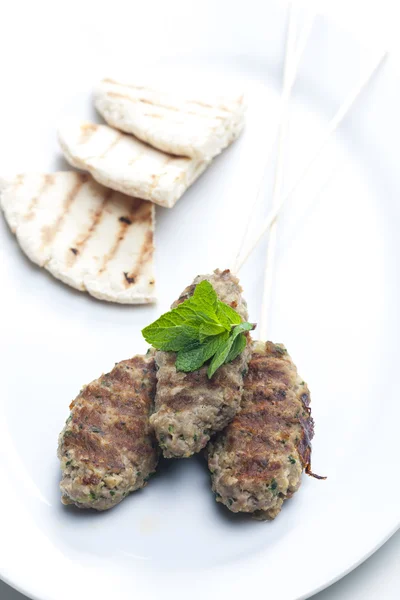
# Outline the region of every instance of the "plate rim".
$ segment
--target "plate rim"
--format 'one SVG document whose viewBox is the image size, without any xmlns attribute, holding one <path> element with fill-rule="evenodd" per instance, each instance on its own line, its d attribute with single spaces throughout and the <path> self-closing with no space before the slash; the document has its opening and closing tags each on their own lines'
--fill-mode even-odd
<svg viewBox="0 0 400 600">
<path fill-rule="evenodd" d="M 305 600 L 326 589 L 350 573 L 368 559 L 384 545 L 396 532 L 400 530 L 400 517 L 399 520 L 394 526 L 390 527 L 379 541 L 370 545 L 363 554 L 343 571 L 341 571 L 327 581 L 315 588 L 310 589 L 306 592 L 293 598 L 293 600 Z M 57 600 L 54 596 L 50 596 L 46 593 L 39 595 L 31 591 L 24 585 L 18 582 L 18 580 L 12 577 L 8 577 L 1 564 L 0 567 L 0 579 L 7 585 L 18 592 L 33 600 Z M 356 44 L 360 46 L 360 41 L 355 39 L 353 33 L 337 22 L 331 16 L 321 12 L 320 15 L 336 29 L 351 37 Z M 400 82 L 400 75 L 391 63 L 395 61 L 389 60 L 385 67 L 387 69 L 390 80 Z M 369 40 L 365 39 L 364 42 L 367 46 L 373 47 Z M 228 58 L 230 53 L 225 53 Z M 289 4 L 285 0 L 285 5 Z"/>
</svg>

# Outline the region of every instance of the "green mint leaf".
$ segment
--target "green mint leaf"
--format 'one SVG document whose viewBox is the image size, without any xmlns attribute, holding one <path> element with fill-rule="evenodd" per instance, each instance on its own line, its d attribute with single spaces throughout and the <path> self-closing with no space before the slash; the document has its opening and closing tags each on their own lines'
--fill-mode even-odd
<svg viewBox="0 0 400 600">
<path fill-rule="evenodd" d="M 174 320 L 179 319 L 179 324 L 184 324 L 190 326 L 199 328 L 201 324 L 205 323 L 207 324 L 218 323 L 216 317 L 211 316 L 203 312 L 202 310 L 192 303 L 192 299 L 190 298 L 184 302 L 173 309 L 169 313 L 165 313 L 165 315 L 173 315 Z"/>
<path fill-rule="evenodd" d="M 191 372 L 197 370 L 216 353 L 220 346 L 225 344 L 229 335 L 226 331 L 218 335 L 212 337 L 203 343 L 196 346 L 188 350 L 182 350 L 177 354 L 176 367 L 177 371 Z"/>
<path fill-rule="evenodd" d="M 200 332 L 200 328 L 203 327 L 201 337 L 212 335 L 216 335 L 221 332 L 221 327 L 217 332 L 215 326 L 219 324 L 215 311 L 218 300 L 215 292 L 209 282 L 204 281 L 196 286 L 194 295 L 183 302 L 169 312 L 163 315 L 153 323 L 142 330 L 142 333 L 147 342 L 156 348 L 166 351 L 178 351 L 199 340 Z M 212 329 L 215 333 L 206 333 Z"/>
<path fill-rule="evenodd" d="M 224 362 L 224 364 L 231 362 L 238 356 L 242 353 L 245 348 L 247 344 L 247 342 L 246 338 L 243 334 L 239 334 L 236 338 L 233 343 L 230 351 L 227 357 Z"/>
<path fill-rule="evenodd" d="M 231 349 L 233 342 L 232 337 L 228 337 L 230 338 L 222 345 L 218 349 L 210 363 L 207 372 L 208 378 L 212 378 L 215 373 L 217 369 L 223 365 Z"/>
<path fill-rule="evenodd" d="M 219 335 L 224 329 L 219 322 L 216 314 L 216 310 L 218 299 L 214 290 L 208 281 L 204 281 L 199 283 L 196 287 L 193 295 L 174 309 L 184 321 L 186 325 L 199 328 L 201 340 L 210 335 Z M 224 328 L 229 331 L 229 326 Z"/>
<path fill-rule="evenodd" d="M 142 334 L 147 342 L 156 348 L 168 351 L 177 351 L 191 343 L 198 341 L 198 326 L 188 324 L 189 319 L 187 319 L 185 310 L 180 309 L 186 303 L 182 303 L 178 307 L 163 315 L 153 323 L 142 330 Z"/>
<path fill-rule="evenodd" d="M 210 379 L 219 367 L 223 365 L 230 353 L 234 342 L 238 335 L 246 331 L 254 330 L 254 325 L 250 323 L 244 322 L 233 328 L 232 332 L 227 341 L 227 342 L 220 346 L 213 358 L 208 368 L 207 374 Z"/>
<path fill-rule="evenodd" d="M 213 336 L 217 336 L 222 333 L 227 331 L 227 328 L 218 323 L 210 322 L 208 323 L 204 323 L 200 326 L 199 331 L 199 339 L 201 343 L 208 337 Z"/>
<path fill-rule="evenodd" d="M 255 324 L 247 322 L 241 322 L 241 323 L 233 328 L 232 336 L 234 339 L 241 333 L 247 332 L 255 329 Z"/>
<path fill-rule="evenodd" d="M 142 330 L 143 335 L 147 342 L 160 350 L 177 352 L 176 368 L 181 371 L 190 372 L 198 369 L 206 362 L 211 360 L 208 372 L 210 378 L 223 363 L 230 362 L 243 351 L 246 344 L 246 339 L 243 333 L 253 328 L 251 324 L 242 322 L 240 315 L 230 306 L 221 302 L 211 284 L 207 281 L 202 281 L 195 288 L 192 296 Z"/>
<path fill-rule="evenodd" d="M 190 299 L 199 309 L 204 311 L 207 314 L 211 314 L 216 315 L 217 308 L 219 300 L 215 291 L 211 284 L 205 280 L 196 285 L 193 295 Z"/>
<path fill-rule="evenodd" d="M 218 300 L 217 311 L 216 311 L 219 322 L 228 328 L 232 325 L 240 324 L 242 320 L 240 316 L 233 308 L 226 304 Z"/>
</svg>

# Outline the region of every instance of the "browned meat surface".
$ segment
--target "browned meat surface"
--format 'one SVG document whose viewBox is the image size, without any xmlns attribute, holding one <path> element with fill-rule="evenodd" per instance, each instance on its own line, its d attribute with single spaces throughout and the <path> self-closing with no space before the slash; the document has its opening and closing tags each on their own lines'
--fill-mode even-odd
<svg viewBox="0 0 400 600">
<path fill-rule="evenodd" d="M 129 493 L 145 486 L 149 477 L 155 470 L 158 459 L 158 451 L 156 441 L 149 422 L 149 417 L 152 411 L 156 384 L 154 356 L 149 354 L 145 356 L 137 356 L 117 364 L 112 371 L 84 387 L 79 395 L 70 405 L 71 413 L 59 438 L 58 456 L 61 462 L 62 478 L 60 485 L 63 504 L 75 504 L 79 507 L 105 510 L 117 504 Z"/>
<path fill-rule="evenodd" d="M 233 362 L 221 366 L 210 380 L 207 376 L 207 365 L 192 373 L 177 372 L 175 366 L 176 354 L 171 352 L 157 351 L 155 357 L 158 369 L 157 376 L 157 389 L 155 403 L 155 412 L 150 419 L 165 457 L 188 457 L 204 448 L 212 434 L 224 428 L 233 418 L 239 408 L 243 386 L 243 377 L 247 370 L 247 365 L 250 355 L 250 343 L 244 350 Z M 204 280 L 208 280 L 213 286 L 220 300 L 230 305 L 246 320 L 248 316 L 246 303 L 241 295 L 242 290 L 236 277 L 229 272 L 216 270 L 212 275 L 198 276 L 190 287 L 186 288 L 172 308 L 193 294 L 196 285 Z"/>
<path fill-rule="evenodd" d="M 313 435 L 313 420 L 309 409 L 310 397 L 307 385 L 299 376 L 295 366 L 283 345 L 256 341 L 253 345 L 253 352 L 244 386 L 241 411 L 227 427 L 207 447 L 208 462 L 212 480 L 212 487 L 218 502 L 223 502 L 232 512 L 248 512 L 261 519 L 273 519 L 280 512 L 283 502 L 294 494 L 300 486 L 302 471 L 310 472 L 311 442 Z"/>
</svg>

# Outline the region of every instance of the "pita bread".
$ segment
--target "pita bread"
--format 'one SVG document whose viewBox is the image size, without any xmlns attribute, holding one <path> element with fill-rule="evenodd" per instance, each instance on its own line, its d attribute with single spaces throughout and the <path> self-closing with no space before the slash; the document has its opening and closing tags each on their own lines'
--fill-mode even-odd
<svg viewBox="0 0 400 600">
<path fill-rule="evenodd" d="M 22 249 L 33 262 L 46 269 L 56 277 L 72 287 L 89 293 L 98 299 L 131 304 L 147 303 L 155 301 L 154 292 L 153 257 L 154 204 L 129 197 L 101 186 L 88 175 L 71 171 L 43 175 L 37 174 L 19 175 L 12 180 L 2 183 L 0 203 L 11 230 L 15 234 Z"/>
<path fill-rule="evenodd" d="M 204 160 L 213 158 L 238 137 L 243 128 L 245 107 L 242 93 L 233 93 L 223 96 L 218 96 L 214 93 L 205 93 L 198 90 L 179 90 L 175 82 L 171 84 L 159 83 L 150 87 L 144 84 L 140 77 L 135 81 L 125 83 L 108 78 L 101 81 L 94 90 L 94 101 L 96 108 L 108 124 L 125 132 L 130 133 L 162 151 L 181 156 Z"/>
<path fill-rule="evenodd" d="M 187 158 L 180 158 L 168 155 L 152 148 L 130 135 L 124 134 L 108 126 L 84 122 L 68 121 L 59 130 L 59 140 L 66 159 L 73 166 L 90 172 L 97 181 L 106 186 L 132 196 L 145 199 L 168 208 L 172 207 L 190 185 L 204 170 L 208 163 Z"/>
</svg>

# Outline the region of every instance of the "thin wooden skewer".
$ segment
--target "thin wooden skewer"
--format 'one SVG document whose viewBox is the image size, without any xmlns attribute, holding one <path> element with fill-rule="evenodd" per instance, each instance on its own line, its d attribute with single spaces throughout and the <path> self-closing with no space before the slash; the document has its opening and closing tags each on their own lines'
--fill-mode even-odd
<svg viewBox="0 0 400 600">
<path fill-rule="evenodd" d="M 293 59 L 294 52 L 294 48 L 287 52 L 285 68 L 281 118 L 278 131 L 277 152 L 272 199 L 272 208 L 280 210 L 283 198 L 282 199 L 283 178 L 289 115 L 290 93 L 290 70 Z M 262 301 L 261 314 L 258 332 L 260 340 L 267 340 L 267 325 L 269 314 L 269 306 L 271 298 L 274 275 L 274 269 L 278 222 L 275 220 L 270 229 L 267 244 Z"/>
<path fill-rule="evenodd" d="M 285 162 L 286 144 L 288 135 L 289 115 L 290 91 L 294 83 L 301 59 L 314 23 L 315 16 L 314 11 L 303 29 L 298 46 L 297 59 L 292 69 L 288 69 L 286 76 L 285 87 L 289 87 L 289 93 L 284 94 L 282 112 L 282 116 L 279 127 L 278 134 L 278 149 L 276 161 L 272 201 L 272 208 L 280 212 L 283 202 L 284 160 Z M 278 226 L 277 218 L 271 226 L 267 242 L 261 310 L 258 334 L 260 340 L 268 340 L 268 326 L 270 314 L 270 308 L 275 271 L 275 258 L 277 242 Z"/>
<path fill-rule="evenodd" d="M 311 156 L 307 164 L 296 181 L 289 191 L 284 197 L 280 207 L 272 208 L 270 212 L 254 237 L 253 242 L 247 249 L 244 255 L 237 261 L 235 273 L 239 272 L 265 233 L 276 219 L 282 206 L 297 190 L 322 152 L 326 144 L 347 114 L 355 101 L 367 85 L 375 73 L 382 64 L 387 55 L 387 50 L 379 55 L 378 59 L 375 60 L 372 67 L 359 83 L 352 91 L 337 112 L 329 124 L 327 132 L 318 146 Z"/>
<path fill-rule="evenodd" d="M 295 50 L 295 20 L 293 6 L 291 2 L 289 9 L 289 22 L 285 53 L 284 78 L 286 84 L 283 88 L 282 99 L 279 115 L 279 123 L 276 135 L 273 136 L 273 142 L 267 153 L 267 158 L 259 186 L 257 192 L 250 210 L 245 229 L 231 269 L 233 273 L 237 272 L 240 258 L 249 236 L 250 227 L 254 211 L 263 190 L 263 181 L 266 168 L 269 162 L 276 139 L 279 134 L 281 124 L 285 116 L 285 107 L 290 97 L 297 75 L 298 69 L 312 29 L 315 17 L 314 14 L 309 18 L 300 35 L 300 40 Z M 289 68 L 289 59 L 292 55 L 291 68 Z M 296 53 L 295 57 L 292 56 Z"/>
</svg>

